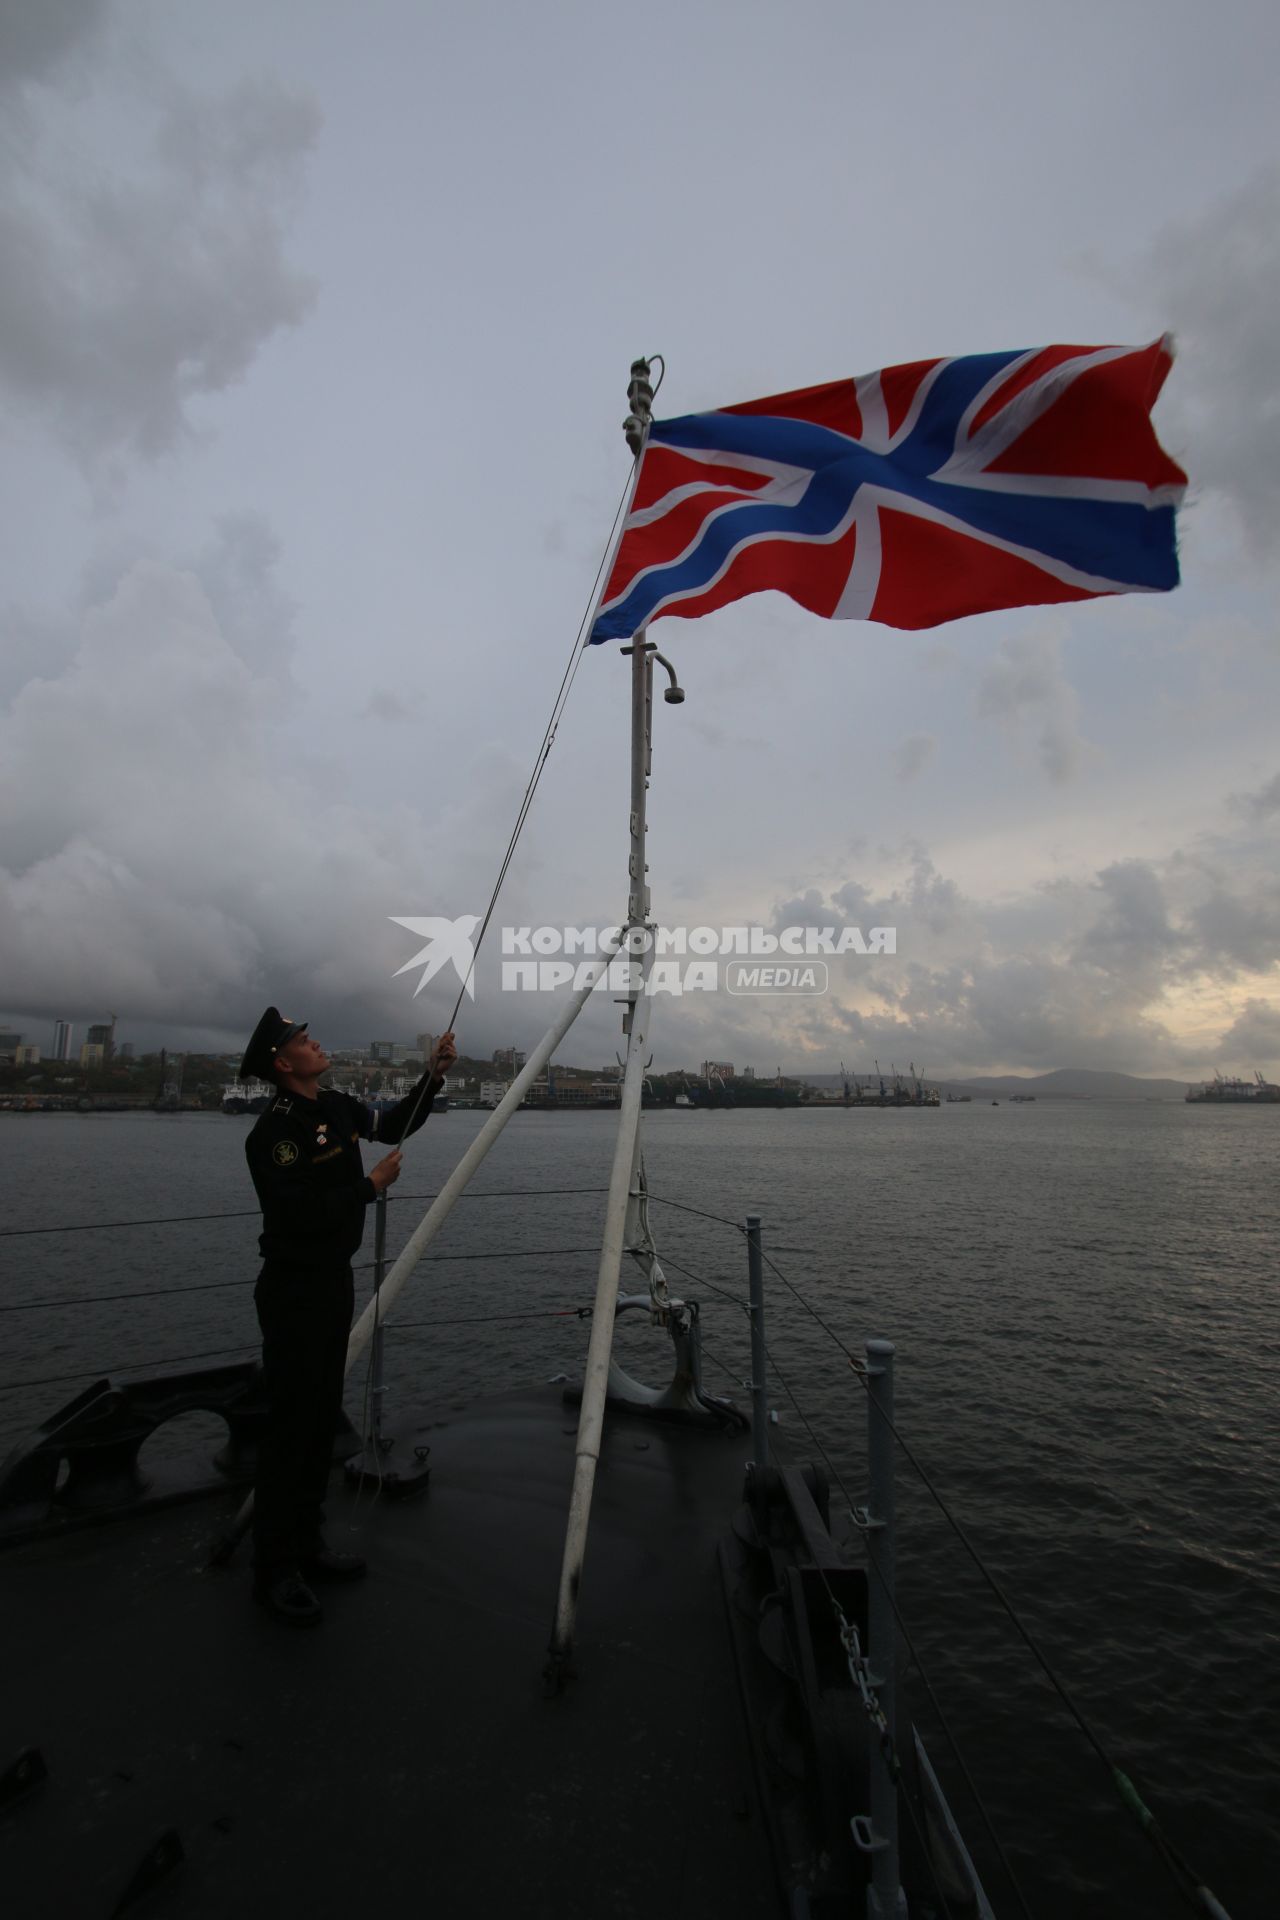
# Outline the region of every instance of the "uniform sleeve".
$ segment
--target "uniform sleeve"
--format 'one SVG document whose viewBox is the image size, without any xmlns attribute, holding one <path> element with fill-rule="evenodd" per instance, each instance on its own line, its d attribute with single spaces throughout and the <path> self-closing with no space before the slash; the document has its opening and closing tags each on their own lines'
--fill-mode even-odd
<svg viewBox="0 0 1280 1920">
<path fill-rule="evenodd" d="M 360 1233 L 365 1206 L 377 1196 L 371 1180 L 336 1184 L 324 1177 L 307 1149 L 287 1133 L 254 1129 L 246 1142 L 246 1156 L 264 1216 L 274 1231 L 285 1235 L 299 1248 L 327 1249 L 334 1239 Z"/>
<path fill-rule="evenodd" d="M 378 1138 L 378 1113 L 365 1102 L 350 1094 L 341 1094 L 350 1128 L 364 1141 L 373 1142 Z"/>
<path fill-rule="evenodd" d="M 393 1107 L 383 1112 L 377 1119 L 374 1132 L 370 1137 L 386 1144 L 396 1144 L 419 1129 L 430 1113 L 436 1096 L 444 1084 L 443 1079 L 432 1079 L 429 1068 L 408 1095 Z"/>
</svg>

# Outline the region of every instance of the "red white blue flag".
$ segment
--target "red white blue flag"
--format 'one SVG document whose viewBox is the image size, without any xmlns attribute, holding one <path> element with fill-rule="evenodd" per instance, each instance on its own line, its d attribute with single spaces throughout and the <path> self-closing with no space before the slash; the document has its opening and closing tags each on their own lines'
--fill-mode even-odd
<svg viewBox="0 0 1280 1920">
<path fill-rule="evenodd" d="M 1159 445 L 1149 415 L 1172 363 L 1168 336 L 1144 348 L 1069 345 L 917 362 L 708 413 L 651 423 L 624 532 L 591 634 L 592 642 L 628 637 L 660 615 L 696 617 L 758 590 L 779 590 L 817 614 L 915 629 L 994 609 L 1177 586 L 1176 515 L 1187 477 Z"/>
</svg>

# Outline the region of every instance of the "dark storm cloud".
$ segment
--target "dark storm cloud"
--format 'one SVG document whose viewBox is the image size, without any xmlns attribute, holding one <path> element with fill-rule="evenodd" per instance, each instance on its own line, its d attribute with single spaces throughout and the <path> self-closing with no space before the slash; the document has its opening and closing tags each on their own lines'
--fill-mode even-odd
<svg viewBox="0 0 1280 1920">
<path fill-rule="evenodd" d="M 275 535 L 260 519 L 234 515 L 189 569 L 134 559 L 100 589 L 78 623 L 77 649 L 58 671 L 31 679 L 0 712 L 0 951 L 7 1008 L 26 1019 L 112 1008 L 129 1020 L 240 1033 L 268 1000 L 295 1005 L 332 1036 L 365 1038 L 370 1019 L 398 1032 L 431 1026 L 457 987 L 452 978 L 416 1003 L 393 973 L 410 952 L 389 914 L 457 912 L 475 886 L 471 848 L 502 844 L 527 773 L 495 750 L 469 756 L 470 780 L 444 805 L 432 794 L 430 812 L 386 801 L 375 777 L 349 799 L 328 758 L 282 751 L 279 691 L 290 662 L 292 609 L 274 581 Z"/>
<path fill-rule="evenodd" d="M 1053 784 L 1066 784 L 1076 772 L 1087 749 L 1078 729 L 1079 702 L 1063 671 L 1057 634 L 1050 630 L 1006 637 L 995 659 L 984 670 L 978 687 L 978 711 L 982 716 L 996 719 L 1015 733 L 1033 732 L 1040 764 Z"/>
<path fill-rule="evenodd" d="M 247 510 L 218 516 L 213 537 L 191 563 L 207 595 L 221 634 L 237 655 L 259 676 L 284 676 L 293 656 L 297 606 L 281 588 L 276 575 L 281 550 L 278 538 L 263 516 Z"/>
<path fill-rule="evenodd" d="M 1276 251 L 1273 188 L 1240 177 L 1274 135 L 1262 81 L 1234 140 L 1178 169 L 1152 161 L 1168 117 L 1136 60 L 1110 107 L 1090 96 L 1097 147 L 1083 173 L 1065 126 L 1047 127 L 1019 175 L 1043 243 L 1011 281 L 1000 230 L 961 219 L 930 249 L 898 247 L 877 306 L 797 188 L 813 172 L 812 113 L 789 99 L 749 194 L 728 207 L 712 260 L 700 209 L 723 167 L 720 129 L 663 180 L 666 272 L 649 281 L 643 338 L 624 282 L 584 305 L 573 270 L 653 167 L 622 146 L 558 120 L 549 156 L 546 83 L 601 100 L 555 64 L 533 15 L 496 68 L 481 25 L 463 17 L 444 72 L 427 10 L 406 9 L 401 59 L 382 61 L 358 8 L 0 3 L 0 56 L 9 66 L 0 196 L 0 408 L 22 439 L 7 566 L 12 703 L 0 723 L 0 910 L 5 992 L 50 1012 L 113 1008 L 176 1028 L 242 1021 L 271 997 L 348 1038 L 434 1025 L 437 1010 L 391 975 L 414 947 L 386 916 L 482 910 L 520 799 L 543 702 L 536 647 L 450 646 L 444 671 L 408 634 L 425 591 L 441 633 L 502 632 L 516 603 L 531 642 L 577 619 L 622 474 L 611 391 L 642 338 L 672 346 L 675 412 L 922 353 L 1057 336 L 1057 326 L 1123 339 L 1131 300 L 1182 336 L 1163 436 L 1214 501 L 1266 501 Z M 826 1003 L 779 1013 L 709 994 L 660 1011 L 659 1035 L 697 1033 L 683 1057 L 829 1058 L 841 1045 L 928 1068 L 1084 1064 L 1169 1069 L 1179 1056 L 1162 1025 L 1218 1035 L 1270 964 L 1264 829 L 1275 818 L 1265 726 L 1275 609 L 1206 496 L 1201 570 L 1186 594 L 1117 609 L 1016 613 L 928 638 L 826 628 L 770 595 L 677 633 L 691 694 L 679 734 L 661 736 L 653 884 L 697 925 L 725 898 L 765 915 L 775 894 L 797 894 L 778 919 L 897 926 L 900 954 L 883 965 L 850 961 Z M 537 922 L 590 891 L 588 921 L 616 908 L 620 736 L 588 670 L 502 901 L 502 917 Z M 865 214 L 860 253 L 929 225 L 938 171 L 924 164 Z M 955 190 L 986 206 L 1013 149 L 999 102 L 955 168 Z M 821 284 L 798 330 L 791 271 L 758 274 L 761 207 Z M 474 1015 L 523 1043 L 548 1011 L 485 992 Z M 1087 244 L 1111 263 L 1112 298 L 1099 309 L 1062 265 Z M 1086 637 L 1115 616 L 1156 656 L 1151 675 Z M 325 149 L 311 178 L 312 106 L 271 81 L 228 82 L 272 70 L 325 100 Z M 310 300 L 307 267 L 333 292 L 304 339 L 281 339 Z M 523 402 L 556 423 L 521 474 Z M 1227 785 L 1253 786 L 1219 842 L 1206 839 Z M 304 255 L 288 224 L 300 184 L 308 190 Z M 839 114 L 825 171 L 850 177 Z M 254 386 L 239 402 L 209 404 L 249 368 Z M 605 32 L 587 61 L 613 72 L 619 53 Z M 102 486 L 90 503 L 66 448 Z M 751 325 L 725 333 L 726 299 Z M 956 291 L 942 331 L 939 285 Z"/>
<path fill-rule="evenodd" d="M 426 710 L 423 696 L 416 694 L 405 695 L 389 689 L 382 688 L 373 690 L 362 712 L 362 717 L 392 724 L 419 724 L 425 717 Z"/>
<path fill-rule="evenodd" d="M 1273 1080 L 1280 1069 L 1280 1005 L 1257 998 L 1249 998 L 1233 1024 L 1222 1036 L 1220 1044 L 1222 1057 L 1230 1065 L 1253 1063 Z"/>
<path fill-rule="evenodd" d="M 105 0 L 0 0 L 0 87 L 12 88 L 30 81 L 40 82 L 53 75 L 73 49 L 95 39 L 106 13 Z"/>
<path fill-rule="evenodd" d="M 78 625 L 72 615 L 49 616 L 24 607 L 10 605 L 0 617 L 0 702 L 6 701 L 36 676 L 56 677 L 73 656 L 78 645 Z"/>
<path fill-rule="evenodd" d="M 68 102 L 52 101 L 0 183 L 0 381 L 19 410 L 44 422 L 92 468 L 125 449 L 155 455 L 190 432 L 189 403 L 238 381 L 270 335 L 303 319 L 315 296 L 314 284 L 286 260 L 284 229 L 304 156 L 314 138 L 319 119 L 314 104 L 271 81 L 258 79 L 203 98 L 170 81 L 138 103 L 135 165 L 121 142 L 105 167 L 83 150 L 80 117 Z M 38 38 L 26 54 L 51 53 L 52 40 Z"/>
<path fill-rule="evenodd" d="M 1245 892 L 1225 876 L 1216 879 L 1207 897 L 1197 903 L 1190 915 L 1204 965 L 1234 980 L 1242 972 L 1262 972 L 1280 963 L 1280 881 L 1257 882 Z"/>
<path fill-rule="evenodd" d="M 1076 945 L 1072 958 L 1092 973 L 1096 985 L 1118 992 L 1124 1004 L 1143 1004 L 1159 993 L 1170 961 L 1186 949 L 1187 936 L 1172 927 L 1162 882 L 1150 862 L 1132 859 L 1114 863 L 1099 873 L 1094 888 L 1102 897 L 1101 908 Z"/>
<path fill-rule="evenodd" d="M 1231 804 L 1234 810 L 1253 822 L 1261 824 L 1280 812 L 1280 771 L 1260 789 L 1231 796 Z"/>
<path fill-rule="evenodd" d="M 1151 249 L 1146 265 L 1146 292 L 1171 319 L 1180 356 L 1163 410 L 1165 442 L 1189 470 L 1193 488 L 1219 494 L 1231 505 L 1254 559 L 1274 562 L 1276 524 L 1280 517 L 1280 370 L 1275 349 L 1276 316 L 1280 311 L 1280 170 L 1269 166 L 1224 196 L 1164 230 Z"/>
<path fill-rule="evenodd" d="M 906 850 L 907 872 L 902 884 L 885 895 L 874 897 L 859 882 L 848 881 L 832 895 L 833 903 L 840 910 L 841 923 L 865 928 L 870 925 L 897 925 L 904 921 L 938 935 L 948 931 L 965 912 L 966 904 L 955 882 L 940 874 L 926 850 L 915 842 Z"/>
<path fill-rule="evenodd" d="M 935 735 L 917 733 L 909 736 L 895 750 L 894 759 L 898 777 L 905 782 L 913 780 L 931 760 L 936 750 L 937 743 Z"/>
</svg>

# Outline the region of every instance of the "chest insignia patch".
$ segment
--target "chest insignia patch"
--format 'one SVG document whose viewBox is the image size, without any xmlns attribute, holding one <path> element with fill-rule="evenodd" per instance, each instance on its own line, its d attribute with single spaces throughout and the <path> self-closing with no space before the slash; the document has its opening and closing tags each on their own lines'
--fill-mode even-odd
<svg viewBox="0 0 1280 1920">
<path fill-rule="evenodd" d="M 283 1166 L 288 1166 L 294 1163 L 298 1158 L 299 1150 L 295 1143 L 288 1140 L 281 1140 L 276 1143 L 272 1151 L 272 1157 L 276 1164 Z"/>
</svg>

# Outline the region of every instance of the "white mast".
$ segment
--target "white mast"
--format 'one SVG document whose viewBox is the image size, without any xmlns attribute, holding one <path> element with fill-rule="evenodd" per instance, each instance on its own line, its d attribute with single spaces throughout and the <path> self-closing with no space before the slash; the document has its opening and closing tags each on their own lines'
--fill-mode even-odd
<svg viewBox="0 0 1280 1920">
<path fill-rule="evenodd" d="M 619 1125 L 612 1167 L 575 1453 L 575 1472 L 546 1678 L 557 1687 L 571 1674 L 578 1601 L 596 1468 L 600 1450 L 629 1201 L 637 1165 L 642 1092 L 652 1000 L 646 990 L 654 953 L 646 854 L 646 800 L 651 753 L 652 647 L 641 628 L 628 651 L 631 656 L 631 782 L 628 922 L 633 961 L 623 1022 L 627 1043 Z M 633 362 L 628 393 L 631 410 L 623 428 L 638 465 L 650 425 L 653 394 L 648 361 Z"/>
</svg>

